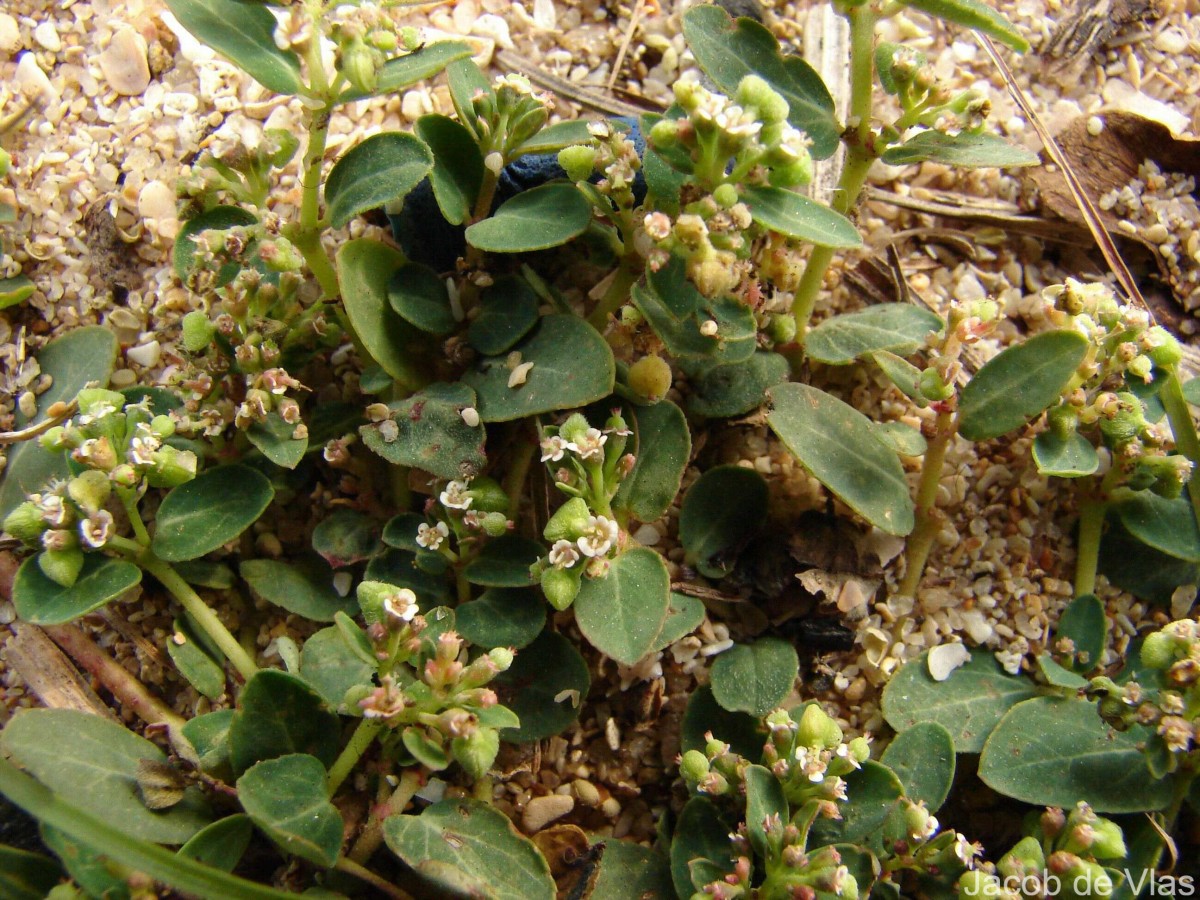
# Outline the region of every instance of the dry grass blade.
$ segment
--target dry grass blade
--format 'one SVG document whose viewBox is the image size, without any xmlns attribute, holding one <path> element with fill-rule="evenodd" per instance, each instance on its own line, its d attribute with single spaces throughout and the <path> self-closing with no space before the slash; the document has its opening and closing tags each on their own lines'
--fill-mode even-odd
<svg viewBox="0 0 1200 900">
<path fill-rule="evenodd" d="M 644 11 L 646 0 L 637 0 L 626 31 L 616 57 L 606 86 L 608 91 L 612 92 L 619 75 L 632 40 Z"/>
<path fill-rule="evenodd" d="M 552 74 L 529 62 L 511 51 L 497 51 L 495 57 L 497 62 L 502 69 L 523 74 L 534 84 L 541 88 L 552 92 L 558 96 L 575 102 L 583 106 L 598 110 L 612 116 L 640 117 L 647 109 L 612 98 L 593 93 L 563 78 Z"/>
<path fill-rule="evenodd" d="M 1002 76 L 1012 96 L 1041 139 L 1048 155 L 1060 169 L 1077 204 L 1088 228 L 1127 297 L 1153 316 L 1133 277 L 1104 226 L 1097 209 L 1085 190 L 1070 163 L 1023 91 L 1006 62 L 1000 55 L 993 41 L 985 35 L 976 33 L 976 37 Z"/>
</svg>

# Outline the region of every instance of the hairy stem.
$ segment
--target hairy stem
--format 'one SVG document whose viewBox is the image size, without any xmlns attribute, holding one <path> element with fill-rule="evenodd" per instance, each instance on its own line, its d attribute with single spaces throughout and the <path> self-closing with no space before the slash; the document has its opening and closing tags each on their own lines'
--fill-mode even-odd
<svg viewBox="0 0 1200 900">
<path fill-rule="evenodd" d="M 118 488 L 117 493 L 128 518 L 138 543 L 145 547 L 150 545 L 151 539 L 137 506 L 137 498 L 134 492 Z"/>
<path fill-rule="evenodd" d="M 365 752 L 374 741 L 383 726 L 378 720 L 363 718 L 359 723 L 350 739 L 330 769 L 327 778 L 327 789 L 329 796 L 333 796 Z"/>
<path fill-rule="evenodd" d="M 957 429 L 953 412 L 939 412 L 935 421 L 935 433 L 928 443 L 924 457 L 915 502 L 915 526 L 906 543 L 906 565 L 904 578 L 897 590 L 898 595 L 915 597 L 942 518 L 936 510 L 937 491 L 948 447 Z"/>
<path fill-rule="evenodd" d="M 637 279 L 637 265 L 640 265 L 640 258 L 635 256 L 633 260 L 624 260 L 604 294 L 586 321 L 602 334 L 606 326 L 610 315 L 614 314 L 628 298 L 630 290 Z"/>
<path fill-rule="evenodd" d="M 372 808 L 365 826 L 347 857 L 358 864 L 365 864 L 383 842 L 383 824 L 390 816 L 401 814 L 423 782 L 418 770 L 410 769 L 404 772 L 396 788 L 388 799 Z"/>
<path fill-rule="evenodd" d="M 535 439 L 522 439 L 524 433 L 518 433 L 509 469 L 504 480 L 504 489 L 509 499 L 507 516 L 510 520 L 518 521 L 520 506 L 527 478 L 538 446 Z"/>
<path fill-rule="evenodd" d="M 1088 499 L 1081 502 L 1075 577 L 1075 597 L 1094 593 L 1098 566 L 1101 538 L 1107 505 L 1104 500 Z"/>
<path fill-rule="evenodd" d="M 181 576 L 168 564 L 147 552 L 138 560 L 142 568 L 160 581 L 183 606 L 198 626 L 203 629 L 237 670 L 244 680 L 248 680 L 258 671 L 258 667 L 248 653 L 230 632 L 215 613 Z"/>
<path fill-rule="evenodd" d="M 1200 466 L 1200 440 L 1185 397 L 1182 388 L 1177 366 L 1172 366 L 1159 391 L 1159 395 L 1167 414 L 1177 448 L 1196 466 Z M 1200 482 L 1194 473 L 1187 486 L 1189 495 L 1197 521 L 1200 522 Z"/>
</svg>

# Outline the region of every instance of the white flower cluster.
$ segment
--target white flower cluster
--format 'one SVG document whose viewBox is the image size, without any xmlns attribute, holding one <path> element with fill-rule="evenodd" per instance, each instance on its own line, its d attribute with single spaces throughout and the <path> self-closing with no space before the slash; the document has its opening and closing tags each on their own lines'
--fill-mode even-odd
<svg viewBox="0 0 1200 900">
<path fill-rule="evenodd" d="M 549 561 L 552 566 L 561 569 L 569 568 L 576 564 L 583 556 L 592 559 L 606 556 L 619 540 L 619 527 L 616 521 L 604 516 L 588 516 L 586 532 L 574 541 L 560 539 L 553 544 L 549 553 Z"/>
<path fill-rule="evenodd" d="M 542 453 L 541 462 L 556 462 L 562 460 L 566 452 L 576 453 L 582 460 L 594 459 L 603 460 L 603 448 L 609 436 L 592 426 L 576 441 L 568 441 L 558 435 L 549 435 L 543 438 L 540 443 Z"/>
</svg>

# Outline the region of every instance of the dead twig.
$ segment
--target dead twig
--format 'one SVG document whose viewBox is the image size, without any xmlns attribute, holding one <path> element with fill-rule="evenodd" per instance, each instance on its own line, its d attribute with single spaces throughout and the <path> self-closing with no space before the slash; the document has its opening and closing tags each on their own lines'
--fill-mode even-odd
<svg viewBox="0 0 1200 900">
<path fill-rule="evenodd" d="M 618 78 L 630 45 L 641 19 L 645 6 L 646 0 L 637 0 L 630 18 L 629 24 L 624 34 L 623 39 L 612 67 L 606 88 L 611 93 Z"/>
<path fill-rule="evenodd" d="M 9 444 L 21 442 L 38 436 L 50 430 L 74 414 L 77 409 L 77 401 L 73 400 L 65 404 L 60 401 L 52 404 L 47 412 L 47 418 L 40 422 L 20 430 L 7 432 L 0 432 L 0 444 Z"/>
<path fill-rule="evenodd" d="M 648 110 L 629 103 L 595 93 L 579 86 L 568 80 L 552 74 L 509 51 L 496 52 L 495 58 L 502 69 L 519 72 L 539 87 L 583 106 L 597 110 L 611 116 L 639 117 Z"/>
</svg>

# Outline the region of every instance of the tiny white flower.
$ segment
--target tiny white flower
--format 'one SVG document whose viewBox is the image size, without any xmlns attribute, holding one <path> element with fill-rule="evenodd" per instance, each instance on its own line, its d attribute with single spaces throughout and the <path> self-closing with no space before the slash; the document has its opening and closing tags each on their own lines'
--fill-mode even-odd
<svg viewBox="0 0 1200 900">
<path fill-rule="evenodd" d="M 418 545 L 432 551 L 438 550 L 444 540 L 448 537 L 449 531 L 447 524 L 443 522 L 438 522 L 433 526 L 423 523 L 419 525 L 416 538 Z"/>
<path fill-rule="evenodd" d="M 559 436 L 555 435 L 551 435 L 542 439 L 540 443 L 542 452 L 541 459 L 542 463 L 551 461 L 556 462 L 562 459 L 568 447 L 567 442 Z"/>
<path fill-rule="evenodd" d="M 971 842 L 961 833 L 957 833 L 953 847 L 954 852 L 958 860 L 968 867 L 972 866 L 973 861 L 980 851 L 979 847 Z"/>
<path fill-rule="evenodd" d="M 468 485 L 463 481 L 453 480 L 448 482 L 445 488 L 439 495 L 439 499 L 443 506 L 450 509 L 468 510 L 474 499 L 467 495 Z"/>
<path fill-rule="evenodd" d="M 599 557 L 607 554 L 619 537 L 619 529 L 616 522 L 603 516 L 589 516 L 587 531 L 578 539 L 577 544 L 580 552 L 585 556 L 592 558 Z"/>
<path fill-rule="evenodd" d="M 79 415 L 77 421 L 80 426 L 85 426 L 97 422 L 114 413 L 118 410 L 112 405 L 107 403 L 99 403 L 91 409 L 89 413 Z"/>
<path fill-rule="evenodd" d="M 848 800 L 846 787 L 846 783 L 842 778 L 835 777 L 833 780 L 833 786 L 832 791 L 834 799 L 844 801 Z"/>
<path fill-rule="evenodd" d="M 568 443 L 567 447 L 584 459 L 596 458 L 600 460 L 603 456 L 603 446 L 607 440 L 607 436 L 598 429 L 591 426 L 578 441 Z"/>
<path fill-rule="evenodd" d="M 68 510 L 62 497 L 56 494 L 45 494 L 38 503 L 39 509 L 42 514 L 43 521 L 54 527 L 60 527 L 66 523 Z"/>
<path fill-rule="evenodd" d="M 393 595 L 386 598 L 383 604 L 386 613 L 406 623 L 411 622 L 419 612 L 416 596 L 411 589 L 401 588 Z"/>
<path fill-rule="evenodd" d="M 107 510 L 100 510 L 81 522 L 79 527 L 81 539 L 89 546 L 96 549 L 102 548 L 113 534 L 114 524 L 113 516 Z"/>
<path fill-rule="evenodd" d="M 148 466 L 154 464 L 154 455 L 161 447 L 161 441 L 153 435 L 139 435 L 132 438 L 129 445 L 128 458 L 131 464 L 136 465 Z"/>
<path fill-rule="evenodd" d="M 550 564 L 560 569 L 571 568 L 580 558 L 580 554 L 572 542 L 561 538 L 551 548 L 548 558 Z"/>
</svg>

